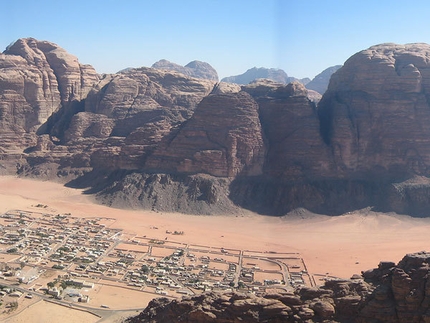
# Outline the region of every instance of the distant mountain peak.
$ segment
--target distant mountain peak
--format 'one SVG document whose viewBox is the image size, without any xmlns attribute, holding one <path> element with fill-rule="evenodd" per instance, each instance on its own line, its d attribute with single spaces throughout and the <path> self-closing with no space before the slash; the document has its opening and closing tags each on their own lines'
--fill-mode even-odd
<svg viewBox="0 0 430 323">
<path fill-rule="evenodd" d="M 246 85 L 257 79 L 269 79 L 279 83 L 287 84 L 294 81 L 298 81 L 304 84 L 310 81 L 308 78 L 304 79 L 298 79 L 294 77 L 290 77 L 284 70 L 277 68 L 254 67 L 249 69 L 244 73 L 239 75 L 237 75 L 223 78 L 222 81 L 224 82 L 241 84 Z"/>
<path fill-rule="evenodd" d="M 342 65 L 335 65 L 337 66 L 332 66 L 326 69 L 314 77 L 314 79 L 307 84 L 306 83 L 306 87 L 310 90 L 314 90 L 322 95 L 327 90 L 330 79 L 332 74 L 334 74 L 338 69 L 342 67 Z"/>
<path fill-rule="evenodd" d="M 215 69 L 208 63 L 196 60 L 192 61 L 184 66 L 171 62 L 165 59 L 161 59 L 152 65 L 152 68 L 176 71 L 188 76 L 216 81 L 219 81 L 218 75 Z"/>
</svg>

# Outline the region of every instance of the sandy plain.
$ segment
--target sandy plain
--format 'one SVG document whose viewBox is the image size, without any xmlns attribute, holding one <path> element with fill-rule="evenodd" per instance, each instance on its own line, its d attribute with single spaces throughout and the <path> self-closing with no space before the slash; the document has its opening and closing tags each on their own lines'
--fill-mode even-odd
<svg viewBox="0 0 430 323">
<path fill-rule="evenodd" d="M 10 176 L 2 176 L 0 180 L 0 213 L 13 209 L 36 211 L 35 205 L 40 204 L 47 205 L 46 212 L 70 213 L 74 216 L 83 217 L 105 217 L 114 219 L 109 221 L 109 227 L 122 229 L 131 236 L 145 236 L 158 239 L 166 239 L 189 244 L 257 251 L 298 252 L 303 258 L 310 273 L 316 275 L 327 275 L 348 278 L 353 274 L 376 267 L 381 260 L 399 261 L 407 253 L 430 249 L 430 241 L 428 237 L 430 230 L 430 218 L 424 219 L 414 218 L 404 215 L 375 213 L 368 209 L 353 212 L 335 217 L 313 214 L 305 210 L 299 210 L 285 217 L 270 217 L 247 213 L 240 216 L 200 216 L 137 210 L 126 210 L 111 208 L 95 203 L 93 197 L 85 194 L 80 190 L 68 188 L 58 183 L 22 179 Z M 168 235 L 166 231 L 184 231 L 184 235 Z"/>
<path fill-rule="evenodd" d="M 25 310 L 14 315 L 4 321 L 6 323 L 55 323 L 59 322 L 76 323 L 96 323 L 100 318 L 87 312 L 72 309 L 62 306 L 40 300 L 27 308 Z"/>
</svg>

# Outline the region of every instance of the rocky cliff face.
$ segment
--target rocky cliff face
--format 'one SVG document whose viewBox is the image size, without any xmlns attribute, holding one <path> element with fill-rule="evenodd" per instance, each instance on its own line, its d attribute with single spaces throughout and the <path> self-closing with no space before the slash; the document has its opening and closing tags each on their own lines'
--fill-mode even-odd
<svg viewBox="0 0 430 323">
<path fill-rule="evenodd" d="M 61 108 L 66 109 L 74 102 L 82 101 L 86 96 L 92 87 L 98 80 L 98 76 L 91 66 L 80 64 L 77 59 L 53 43 L 28 38 L 18 40 L 6 49 L 0 56 L 0 117 L 2 144 L 3 149 L 25 148 L 35 144 L 37 140 L 35 134 L 44 130 L 43 126 L 53 114 L 58 112 Z"/>
<path fill-rule="evenodd" d="M 178 125 L 191 116 L 197 103 L 212 90 L 215 83 L 213 82 L 188 78 L 179 73 L 163 71 L 148 68 L 130 69 L 123 73 L 108 76 L 95 86 L 88 96 L 85 106 L 85 112 L 103 115 L 115 121 L 115 126 L 112 130 L 112 136 L 126 137 L 133 131 L 149 122 L 156 123 L 164 119 L 172 119 Z"/>
<path fill-rule="evenodd" d="M 88 65 L 83 65 L 79 63 L 77 58 L 55 44 L 45 41 L 38 41 L 29 37 L 28 39 L 20 39 L 7 48 L 2 54 L 7 55 L 20 56 L 25 60 L 27 64 L 38 69 L 42 75 L 40 79 L 42 86 L 42 93 L 46 89 L 46 95 L 53 95 L 56 89 L 60 95 L 60 99 L 64 102 L 77 100 L 79 101 L 84 99 L 94 84 L 98 80 L 98 76 L 93 68 Z M 50 116 L 55 109 L 46 115 Z"/>
<path fill-rule="evenodd" d="M 182 127 L 174 138 L 163 141 L 149 159 L 146 165 L 147 169 L 159 172 L 192 174 L 203 173 L 220 177 L 231 177 L 261 174 L 265 150 L 258 112 L 258 106 L 249 94 L 242 92 L 237 93 L 219 94 L 210 95 L 203 99 L 188 122 Z"/>
<path fill-rule="evenodd" d="M 259 68 L 255 67 L 248 70 L 244 73 L 239 75 L 227 77 L 224 78 L 220 81 L 231 83 L 235 83 L 244 85 L 248 84 L 257 79 L 268 79 L 280 83 L 287 84 L 294 81 L 299 81 L 303 84 L 307 84 L 310 80 L 307 78 L 299 80 L 299 79 L 293 77 L 289 77 L 286 72 L 281 69 L 269 68 Z"/>
<path fill-rule="evenodd" d="M 191 117 L 196 106 L 213 88 L 215 83 L 210 81 L 185 77 L 179 73 L 146 68 L 141 68 L 106 77 L 89 93 L 85 106 L 85 117 L 100 116 L 96 125 L 88 123 L 84 129 L 89 136 L 93 135 L 92 130 L 97 129 L 96 136 L 103 136 L 116 139 L 117 143 L 111 146 L 113 150 L 106 146 L 96 152 L 93 158 L 93 166 L 100 168 L 125 169 L 141 169 L 148 154 L 153 151 L 162 138 L 174 130 L 186 120 Z M 112 164 L 106 163 L 106 160 L 111 160 Z M 72 136 L 78 140 L 81 136 Z M 76 116 L 72 121 L 79 121 Z"/>
<path fill-rule="evenodd" d="M 399 262 L 397 266 L 393 263 L 387 262 L 380 263 L 379 267 L 365 272 L 363 274 L 364 279 L 370 282 L 376 287 L 373 293 L 364 304 L 360 312 L 361 318 L 356 322 L 369 322 L 370 319 L 376 319 L 380 322 L 397 322 L 401 323 L 406 322 L 414 323 L 423 322 L 429 322 L 430 318 L 429 306 L 430 304 L 430 293 L 429 268 L 430 254 L 426 251 L 407 255 Z"/>
<path fill-rule="evenodd" d="M 195 107 L 199 101 L 211 91 L 215 83 L 210 81 L 188 78 L 179 73 L 163 71 L 147 68 L 131 69 L 123 73 L 106 76 L 98 83 L 89 92 L 83 105 L 82 110 L 68 116 L 66 123 L 61 120 L 54 124 L 53 129 L 61 128 L 62 132 L 54 132 L 59 139 L 59 143 L 46 152 L 36 150 L 32 155 L 43 156 L 49 155 L 53 158 L 63 158 L 64 151 L 71 152 L 75 157 L 69 161 L 55 162 L 70 167 L 85 167 L 87 171 L 93 169 L 125 170 L 142 168 L 147 157 L 154 149 L 162 138 L 174 130 L 192 115 Z M 43 163 L 42 157 L 37 159 Z M 65 124 L 64 128 L 57 126 Z"/>
<path fill-rule="evenodd" d="M 406 255 L 397 265 L 390 262 L 381 262 L 377 268 L 364 272 L 363 279 L 358 278 L 350 280 L 329 280 L 321 288 L 309 287 L 298 289 L 293 292 L 279 292 L 255 295 L 251 293 L 207 293 L 191 297 L 185 297 L 181 300 L 170 300 L 166 298 L 161 298 L 151 301 L 146 309 L 139 315 L 125 321 L 130 323 L 151 322 L 187 322 L 191 323 L 210 322 L 251 322 L 322 322 L 365 323 L 377 322 L 382 323 L 420 323 L 429 321 L 430 289 L 429 277 L 430 269 L 430 254 L 425 252 Z"/>
<path fill-rule="evenodd" d="M 258 103 L 262 128 L 266 139 L 267 151 L 264 167 L 265 174 L 270 177 L 290 179 L 307 177 L 314 178 L 330 174 L 333 168 L 327 147 L 319 134 L 319 121 L 315 104 L 309 99 L 307 89 L 299 82 L 293 82 L 286 85 L 263 80 L 255 82 L 243 87 L 243 90 L 251 94 Z"/>
<path fill-rule="evenodd" d="M 430 130 L 428 126 L 430 119 L 429 101 L 430 71 L 430 46 L 425 44 L 414 44 L 404 45 L 384 44 L 369 48 L 353 56 L 333 75 L 328 89 L 319 105 L 319 113 L 321 121 L 321 134 L 331 150 L 340 175 L 349 177 L 366 173 L 380 177 L 385 176 L 398 178 L 404 178 L 413 174 L 429 175 L 430 152 Z"/>
<path fill-rule="evenodd" d="M 300 181 L 308 176 L 312 178 L 321 177 L 333 171 L 333 166 L 330 162 L 329 151 L 319 134 L 319 125 L 315 104 L 309 99 L 307 90 L 299 82 L 286 85 L 265 80 L 252 83 L 241 90 L 225 83 L 218 84 L 209 96 L 203 99 L 196 109 L 193 116 L 174 133 L 162 139 L 152 154 L 147 158 L 144 168 L 146 172 L 164 174 L 177 174 L 203 176 L 205 182 L 210 181 L 213 193 L 210 199 L 204 194 L 198 194 L 207 204 L 204 214 L 217 213 L 233 202 L 237 205 L 266 214 L 284 214 L 293 208 L 299 206 L 312 195 L 319 211 L 323 208 L 320 201 L 326 201 L 318 190 L 304 183 L 303 189 L 298 189 L 299 184 L 291 185 L 291 179 Z M 113 186 L 98 193 L 101 200 L 125 200 L 120 188 L 124 186 L 119 182 Z M 183 205 L 188 205 L 186 212 L 198 213 L 203 211 L 199 201 L 186 194 L 178 194 L 188 203 L 176 202 L 177 210 L 185 210 Z M 175 211 L 169 203 L 159 203 L 149 197 L 151 208 L 167 211 Z M 140 196 L 139 201 L 144 201 L 147 189 L 139 185 L 127 196 Z M 221 188 L 216 177 L 222 177 L 226 179 Z M 190 188 L 186 179 L 184 189 L 187 193 Z M 218 201 L 222 207 L 215 206 L 213 201 Z M 206 191 L 205 186 L 199 186 L 199 190 Z M 159 188 L 157 195 L 165 195 Z M 220 192 L 225 192 L 230 199 L 225 199 L 226 195 Z M 328 204 L 337 205 L 334 200 Z M 230 212 L 236 212 L 233 207 Z"/>
<path fill-rule="evenodd" d="M 318 106 L 316 121 L 312 124 L 312 117 L 299 127 L 301 133 L 292 154 L 286 154 L 288 147 L 294 147 L 294 140 L 280 147 L 273 160 L 283 165 L 286 161 L 285 173 L 303 167 L 303 174 L 314 174 L 309 177 L 303 176 L 293 177 L 290 172 L 287 177 L 296 182 L 280 181 L 278 177 L 270 176 L 263 179 L 236 180 L 231 187 L 233 200 L 239 204 L 264 213 L 283 214 L 285 205 L 297 207 L 301 205 L 318 212 L 338 214 L 357 207 L 372 205 L 376 209 L 425 216 L 430 202 L 428 181 L 429 133 L 428 121 L 430 112 L 428 100 L 428 64 L 429 46 L 424 44 L 397 45 L 393 44 L 382 44 L 358 53 L 352 57 L 333 75 L 328 89 Z M 257 97 L 260 107 L 261 121 L 265 121 L 265 102 L 270 102 L 263 96 L 263 100 Z M 269 128 L 272 133 L 277 129 L 281 132 L 272 137 L 283 138 L 282 131 L 288 133 L 288 128 Z M 320 135 L 312 132 L 319 123 Z M 271 164 L 265 169 L 276 170 L 276 165 Z M 281 118 L 278 113 L 269 124 Z M 325 145 L 317 142 L 323 138 Z M 305 106 L 300 104 L 299 112 Z M 268 153 L 266 162 L 271 159 Z M 307 133 L 305 126 L 310 125 Z M 312 160 L 315 167 L 312 172 Z"/>
<path fill-rule="evenodd" d="M 188 76 L 198 78 L 210 80 L 214 81 L 218 81 L 218 75 L 215 69 L 209 64 L 205 62 L 198 61 L 196 60 L 191 62 L 184 66 L 174 63 L 168 61 L 163 59 L 153 64 L 152 67 L 153 68 L 178 72 Z"/>
<path fill-rule="evenodd" d="M 9 47 L 0 57 L 1 107 L 0 121 L 2 125 L 0 142 L 3 152 L 1 165 L 7 174 L 19 170 L 17 174 L 55 179 L 76 177 L 94 169 L 140 169 L 143 165 L 146 157 L 163 137 L 173 131 L 193 114 L 194 107 L 213 90 L 215 82 L 191 78 L 178 73 L 147 68 L 132 69 L 113 75 L 106 75 L 101 80 L 92 67 L 79 64 L 76 58 L 58 46 L 48 42 L 22 38 Z"/>
</svg>

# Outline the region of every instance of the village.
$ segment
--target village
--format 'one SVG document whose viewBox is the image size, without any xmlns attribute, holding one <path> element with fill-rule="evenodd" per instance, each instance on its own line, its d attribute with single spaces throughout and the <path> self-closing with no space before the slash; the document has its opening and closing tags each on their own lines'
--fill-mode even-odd
<svg viewBox="0 0 430 323">
<path fill-rule="evenodd" d="M 30 302 L 35 296 L 65 305 L 109 309 L 119 309 L 114 297 L 128 297 L 127 308 L 138 308 L 143 296 L 147 299 L 162 296 L 172 298 L 198 294 L 209 290 L 231 291 L 235 290 L 251 292 L 257 294 L 276 289 L 291 290 L 299 286 L 315 286 L 314 276 L 309 275 L 304 261 L 298 253 L 277 253 L 270 251 L 258 251 L 230 249 L 226 246 L 216 246 L 193 245 L 175 241 L 175 237 L 187 234 L 183 231 L 165 230 L 166 239 L 156 239 L 143 235 L 132 235 L 112 227 L 115 220 L 108 218 L 83 218 L 75 217 L 70 214 L 52 214 L 44 211 L 45 205 L 36 205 L 40 212 L 13 210 L 0 215 L 0 312 L 7 313 L 14 310 L 24 302 Z"/>
</svg>

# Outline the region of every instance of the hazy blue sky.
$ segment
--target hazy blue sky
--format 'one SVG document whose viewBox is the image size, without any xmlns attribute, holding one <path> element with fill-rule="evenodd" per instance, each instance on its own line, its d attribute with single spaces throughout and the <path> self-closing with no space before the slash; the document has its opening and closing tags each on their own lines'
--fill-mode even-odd
<svg viewBox="0 0 430 323">
<path fill-rule="evenodd" d="M 402 43 L 423 42 L 430 43 L 430 1 L 362 0 L 202 0 L 103 0 L 73 0 L 3 0 L 0 15 L 2 30 L 0 34 L 0 45 L 1 51 L 18 38 L 29 37 L 55 42 L 79 58 L 80 62 L 92 64 L 99 73 L 111 73 L 127 67 L 151 66 L 155 61 L 163 58 L 182 65 L 196 59 L 208 62 L 216 69 L 221 77 L 240 74 L 253 66 L 283 68 L 290 76 L 311 78 L 329 66 L 341 64 L 354 53 L 379 43 L 388 42 Z"/>
</svg>

